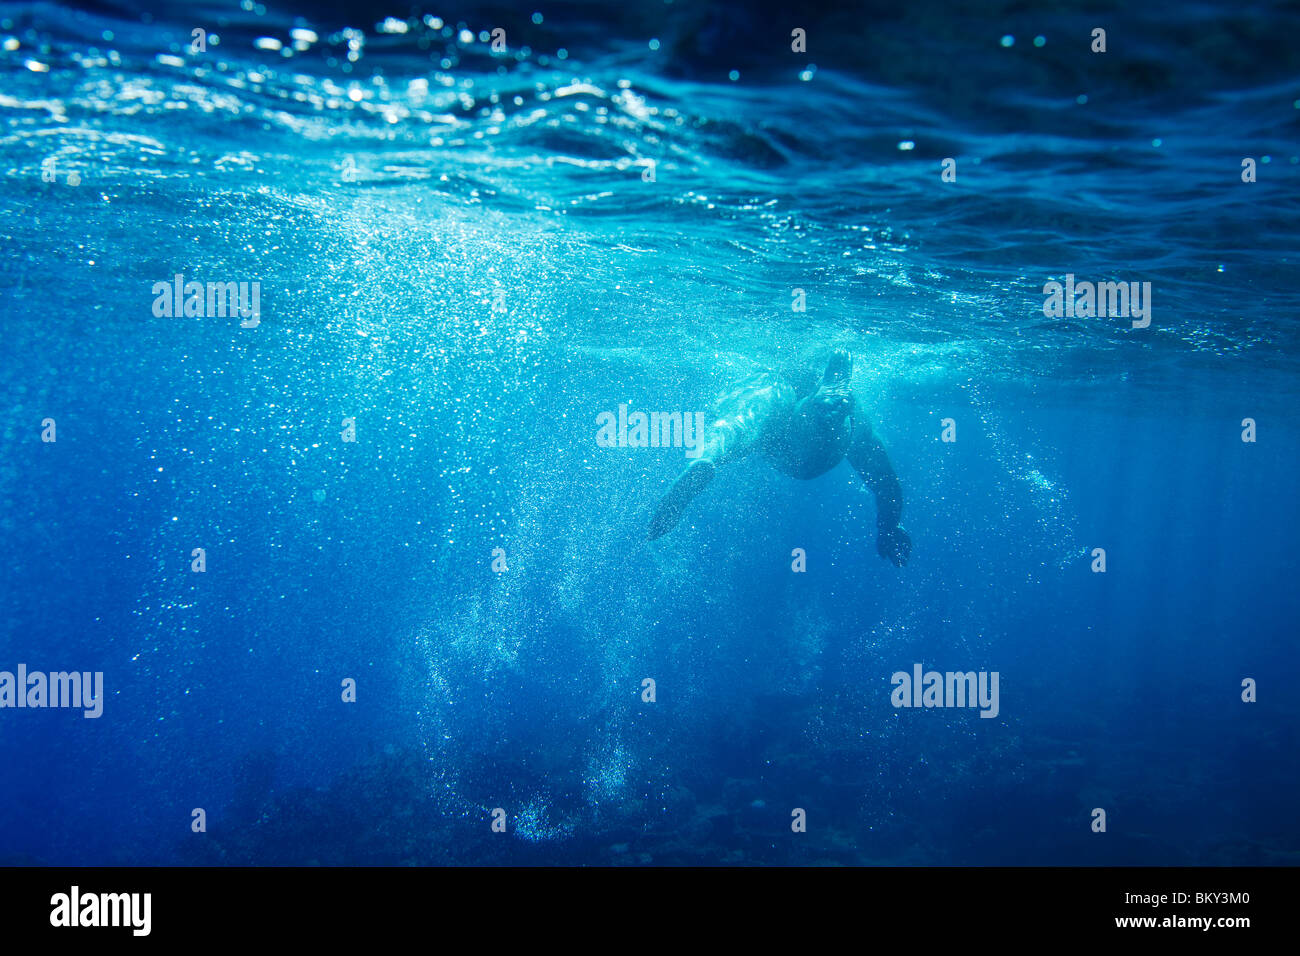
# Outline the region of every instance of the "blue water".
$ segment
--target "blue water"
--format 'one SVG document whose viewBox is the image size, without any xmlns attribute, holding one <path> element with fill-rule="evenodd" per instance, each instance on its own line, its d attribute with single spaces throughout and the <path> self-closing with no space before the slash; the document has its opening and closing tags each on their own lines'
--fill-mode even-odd
<svg viewBox="0 0 1300 956">
<path fill-rule="evenodd" d="M 103 717 L 56 709 L 0 709 L 0 863 L 1287 864 L 1300 862 L 1296 568 L 1300 293 L 1300 12 L 1280 4 L 1104 6 L 819 7 L 572 3 L 385 11 L 372 6 L 222 3 L 191 5 L 0 3 L 0 287 L 3 291 L 0 669 L 103 671 Z M 601 411 L 705 410 L 728 385 L 762 368 L 808 367 L 834 346 L 853 351 L 855 393 L 901 479 L 913 559 L 898 569 L 876 556 L 874 499 L 846 463 L 812 482 L 787 479 L 757 459 L 726 467 L 669 536 L 644 542 L 651 511 L 688 460 L 680 448 L 600 448 L 595 437 Z M 891 706 L 891 675 L 917 665 L 1000 674 L 1000 712 Z M 1045 317 L 1043 284 L 1065 277 L 1151 282 L 1151 320 Z M 154 283 L 259 281 L 260 318 L 155 316 Z M 791 52 L 791 28 L 807 29 L 808 53 Z M 1095 26 L 1108 28 L 1107 53 L 1089 50 Z"/>
</svg>

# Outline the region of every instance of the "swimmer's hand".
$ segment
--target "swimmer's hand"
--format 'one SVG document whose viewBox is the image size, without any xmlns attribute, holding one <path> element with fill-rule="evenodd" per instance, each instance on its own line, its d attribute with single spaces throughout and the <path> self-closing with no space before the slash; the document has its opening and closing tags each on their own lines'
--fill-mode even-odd
<svg viewBox="0 0 1300 956">
<path fill-rule="evenodd" d="M 882 528 L 878 530 L 877 548 L 879 555 L 899 568 L 906 565 L 910 556 L 912 545 L 910 537 L 906 531 L 900 526 L 895 526 L 891 528 Z"/>
<path fill-rule="evenodd" d="M 649 527 L 646 540 L 653 541 L 672 530 L 680 520 L 682 508 L 670 499 L 665 499 L 658 507 Z"/>
<path fill-rule="evenodd" d="M 671 531 L 679 522 L 687 504 L 707 486 L 715 474 L 715 467 L 711 461 L 701 458 L 693 462 L 679 477 L 669 492 L 659 504 L 650 524 L 647 534 L 647 540 L 652 541 Z"/>
</svg>

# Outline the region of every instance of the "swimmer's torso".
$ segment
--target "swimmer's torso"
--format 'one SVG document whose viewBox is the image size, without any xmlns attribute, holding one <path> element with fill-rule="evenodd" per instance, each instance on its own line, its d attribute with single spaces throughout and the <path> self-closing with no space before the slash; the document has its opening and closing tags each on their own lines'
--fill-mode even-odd
<svg viewBox="0 0 1300 956">
<path fill-rule="evenodd" d="M 760 374 L 748 380 L 720 401 L 712 432 L 715 442 L 715 460 L 720 463 L 749 451 L 759 451 L 781 472 L 795 478 L 810 479 L 829 471 L 845 457 L 852 436 L 854 400 L 847 383 L 840 387 L 824 387 L 800 400 L 792 384 L 776 377 Z"/>
</svg>

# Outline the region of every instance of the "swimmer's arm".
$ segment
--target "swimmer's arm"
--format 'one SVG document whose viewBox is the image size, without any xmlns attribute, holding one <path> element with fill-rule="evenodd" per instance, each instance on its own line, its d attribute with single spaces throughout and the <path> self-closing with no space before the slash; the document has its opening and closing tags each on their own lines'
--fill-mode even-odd
<svg viewBox="0 0 1300 956">
<path fill-rule="evenodd" d="M 847 455 L 851 465 L 856 469 L 876 498 L 879 528 L 886 529 L 895 527 L 900 523 L 903 504 L 901 485 L 883 446 L 867 424 L 859 423 L 856 428 Z"/>
<path fill-rule="evenodd" d="M 702 438 L 695 458 L 680 475 L 656 508 L 646 535 L 646 541 L 654 541 L 656 537 L 662 537 L 675 528 L 690 501 L 708 486 L 720 464 L 742 458 L 753 450 L 753 441 L 744 430 L 724 421 L 715 421 Z"/>
<path fill-rule="evenodd" d="M 876 499 L 878 523 L 878 550 L 882 557 L 899 567 L 906 564 L 911 552 L 911 539 L 900 525 L 903 503 L 901 485 L 882 444 L 865 422 L 858 421 L 847 456 L 850 463 L 858 472 Z"/>
<path fill-rule="evenodd" d="M 701 457 L 693 462 L 678 478 L 668 493 L 659 503 L 652 518 L 647 534 L 647 539 L 652 541 L 671 531 L 678 523 L 688 503 L 703 491 L 713 478 L 716 468 L 711 460 Z"/>
</svg>

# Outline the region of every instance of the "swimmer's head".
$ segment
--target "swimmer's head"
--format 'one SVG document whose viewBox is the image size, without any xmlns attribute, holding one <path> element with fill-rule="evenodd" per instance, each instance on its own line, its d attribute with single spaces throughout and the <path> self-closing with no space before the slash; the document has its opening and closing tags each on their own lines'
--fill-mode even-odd
<svg viewBox="0 0 1300 956">
<path fill-rule="evenodd" d="M 812 413 L 828 419 L 837 416 L 851 416 L 854 409 L 853 395 L 846 385 L 824 386 L 806 400 L 805 405 Z"/>
<path fill-rule="evenodd" d="M 840 349 L 834 352 L 828 361 L 820 386 L 811 399 L 817 414 L 828 417 L 839 415 L 851 415 L 854 408 L 853 396 L 851 388 L 852 358 L 848 351 Z"/>
<path fill-rule="evenodd" d="M 852 377 L 852 356 L 847 350 L 837 349 L 831 356 L 828 361 L 821 385 L 822 388 L 847 388 Z"/>
</svg>

